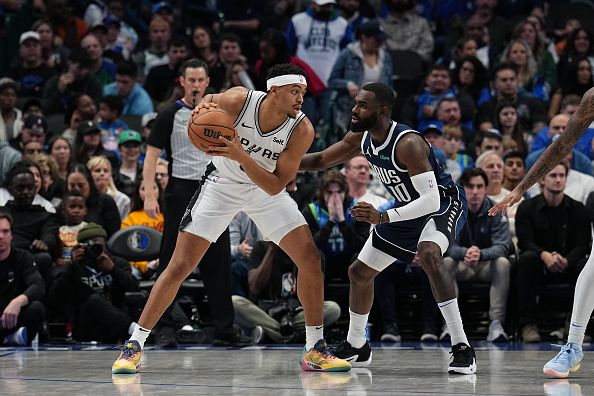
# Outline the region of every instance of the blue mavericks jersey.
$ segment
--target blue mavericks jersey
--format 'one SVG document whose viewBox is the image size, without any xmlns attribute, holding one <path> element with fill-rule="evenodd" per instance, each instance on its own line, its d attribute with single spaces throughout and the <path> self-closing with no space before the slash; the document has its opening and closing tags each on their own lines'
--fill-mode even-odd
<svg viewBox="0 0 594 396">
<path fill-rule="evenodd" d="M 399 140 L 407 133 L 420 133 L 407 126 L 393 121 L 388 135 L 385 141 L 376 148 L 373 142 L 371 134 L 367 131 L 364 134 L 361 144 L 362 150 L 375 174 L 394 198 L 396 202 L 396 207 L 405 205 L 419 198 L 419 194 L 414 187 L 407 170 L 402 168 L 396 157 L 396 146 Z M 444 171 L 443 167 L 438 163 L 432 150 L 429 150 L 429 154 L 428 159 L 434 171 L 441 197 L 443 198 L 457 196 L 460 192 L 459 188 L 453 181 L 450 175 Z"/>
</svg>

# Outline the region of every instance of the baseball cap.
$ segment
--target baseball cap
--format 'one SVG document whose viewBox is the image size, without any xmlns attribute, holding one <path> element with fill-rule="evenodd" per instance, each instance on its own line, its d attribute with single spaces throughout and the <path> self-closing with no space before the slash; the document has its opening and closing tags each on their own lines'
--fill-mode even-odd
<svg viewBox="0 0 594 396">
<path fill-rule="evenodd" d="M 101 237 L 106 238 L 107 236 L 105 229 L 100 225 L 94 222 L 90 222 L 80 229 L 77 235 L 77 241 L 80 243 L 95 237 Z"/>
<path fill-rule="evenodd" d="M 94 121 L 90 120 L 85 120 L 87 121 L 81 121 L 77 129 L 77 134 L 84 135 L 86 135 L 94 131 L 100 131 L 99 127 Z"/>
<path fill-rule="evenodd" d="M 381 25 L 378 20 L 373 20 L 365 22 L 359 28 L 359 32 L 367 37 L 375 37 L 378 41 L 382 42 L 389 37 L 388 36 Z"/>
<path fill-rule="evenodd" d="M 25 41 L 29 40 L 33 40 L 40 41 L 40 36 L 37 32 L 33 31 L 29 31 L 25 32 L 20 35 L 19 44 L 23 44 Z"/>
<path fill-rule="evenodd" d="M 107 32 L 107 27 L 106 23 L 102 20 L 96 22 L 92 25 L 90 30 L 93 31 L 100 29 L 104 31 L 105 32 Z"/>
<path fill-rule="evenodd" d="M 4 91 L 5 89 L 10 88 L 14 89 L 15 91 L 19 91 L 16 83 L 12 78 L 6 77 L 2 77 L 4 78 L 0 78 L 0 92 Z"/>
<path fill-rule="evenodd" d="M 121 132 L 120 133 L 118 139 L 118 145 L 122 145 L 129 142 L 136 142 L 140 144 L 142 143 L 142 138 L 140 133 L 134 130 L 129 129 Z"/>
<path fill-rule="evenodd" d="M 423 129 L 422 134 L 425 135 L 429 133 L 435 133 L 439 135 L 443 135 L 443 125 L 441 122 L 437 121 L 429 124 Z"/>
<path fill-rule="evenodd" d="M 47 131 L 48 126 L 46 121 L 45 118 L 37 115 L 28 115 L 24 120 L 23 124 L 23 128 L 27 129 L 31 129 L 35 128 L 38 129 L 42 129 L 45 134 Z"/>
<path fill-rule="evenodd" d="M 314 0 L 315 3 L 321 6 L 329 4 L 336 4 L 336 1 L 334 0 Z"/>
<path fill-rule="evenodd" d="M 115 25 L 120 26 L 120 19 L 112 15 L 108 15 L 103 18 L 102 23 L 105 26 Z"/>
<path fill-rule="evenodd" d="M 157 3 L 153 6 L 152 11 L 153 14 L 157 14 L 159 12 L 164 9 L 168 9 L 171 13 L 173 10 L 173 9 L 171 5 L 166 1 L 162 1 Z"/>
<path fill-rule="evenodd" d="M 141 119 L 141 126 L 142 128 L 147 127 L 147 126 L 151 121 L 155 120 L 158 114 L 157 112 L 151 112 L 143 115 Z"/>
</svg>

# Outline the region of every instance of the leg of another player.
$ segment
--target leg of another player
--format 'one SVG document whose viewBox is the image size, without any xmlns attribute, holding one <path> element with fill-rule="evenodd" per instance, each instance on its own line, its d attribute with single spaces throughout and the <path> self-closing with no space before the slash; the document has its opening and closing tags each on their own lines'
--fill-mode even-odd
<svg viewBox="0 0 594 396">
<path fill-rule="evenodd" d="M 366 339 L 365 331 L 370 311 L 373 303 L 374 295 L 374 278 L 380 273 L 358 259 L 356 259 L 349 267 L 348 273 L 350 281 L 349 302 L 349 316 L 350 318 L 347 339 L 336 347 L 336 356 L 348 361 L 356 367 L 364 367 L 370 365 L 372 360 L 372 352 L 369 344 Z"/>
<path fill-rule="evenodd" d="M 473 374 L 476 370 L 476 361 L 474 349 L 470 346 L 463 328 L 462 320 L 458 306 L 454 281 L 448 272 L 444 264 L 442 254 L 442 249 L 437 243 L 430 241 L 421 241 L 418 245 L 418 255 L 420 260 L 421 266 L 427 275 L 435 298 L 448 327 L 451 336 L 452 352 L 452 360 L 448 367 L 448 373 L 465 374 Z"/>
<path fill-rule="evenodd" d="M 567 378 L 570 372 L 574 372 L 579 370 L 583 356 L 582 346 L 584 339 L 586 329 L 594 308 L 594 289 L 592 286 L 594 283 L 594 247 L 584 267 L 579 274 L 575 288 L 573 306 L 567 343 L 562 347 L 560 352 L 543 367 L 544 374 L 556 378 Z"/>
</svg>

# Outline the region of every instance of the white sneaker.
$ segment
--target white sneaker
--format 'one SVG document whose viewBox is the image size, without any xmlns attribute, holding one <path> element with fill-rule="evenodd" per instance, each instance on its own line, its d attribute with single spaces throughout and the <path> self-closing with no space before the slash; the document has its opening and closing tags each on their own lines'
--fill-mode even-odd
<svg viewBox="0 0 594 396">
<path fill-rule="evenodd" d="M 509 338 L 504 329 L 502 325 L 500 320 L 494 320 L 490 322 L 487 339 L 488 342 L 508 342 Z"/>
<path fill-rule="evenodd" d="M 438 338 L 436 334 L 429 333 L 425 333 L 421 336 L 420 341 L 423 342 L 437 342 L 438 340 Z"/>
<path fill-rule="evenodd" d="M 27 335 L 27 331 L 26 327 L 20 327 L 15 331 L 5 337 L 3 341 L 5 345 L 18 346 L 26 346 L 28 340 Z"/>
<path fill-rule="evenodd" d="M 264 335 L 264 331 L 262 327 L 263 326 L 257 325 L 253 328 L 252 333 L 252 339 L 254 344 L 259 344 L 262 339 Z"/>
</svg>

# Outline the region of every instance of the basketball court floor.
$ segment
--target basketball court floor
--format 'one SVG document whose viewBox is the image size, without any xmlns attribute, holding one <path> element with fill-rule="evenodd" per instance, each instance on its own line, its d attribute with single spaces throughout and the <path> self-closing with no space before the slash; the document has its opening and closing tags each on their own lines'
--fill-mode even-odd
<svg viewBox="0 0 594 396">
<path fill-rule="evenodd" d="M 308 395 L 345 395 L 354 396 L 377 395 L 532 395 L 566 396 L 594 395 L 594 352 L 586 353 L 582 369 L 569 380 L 554 380 L 545 378 L 541 373 L 542 366 L 554 353 L 550 344 L 509 344 L 501 347 L 486 343 L 473 343 L 477 348 L 478 374 L 470 376 L 451 376 L 444 372 L 448 361 L 449 346 L 402 343 L 388 345 L 374 344 L 373 363 L 369 368 L 356 368 L 347 373 L 318 373 L 302 372 L 298 366 L 301 351 L 300 346 L 257 346 L 240 349 L 215 348 L 201 345 L 174 350 L 145 350 L 142 374 L 111 376 L 110 367 L 118 352 L 111 346 L 97 345 L 57 346 L 22 349 L 4 348 L 0 350 L 0 395 L 120 395 L 133 396 L 161 394 L 173 395 Z M 584 350 L 593 351 L 594 347 L 587 345 Z"/>
</svg>

